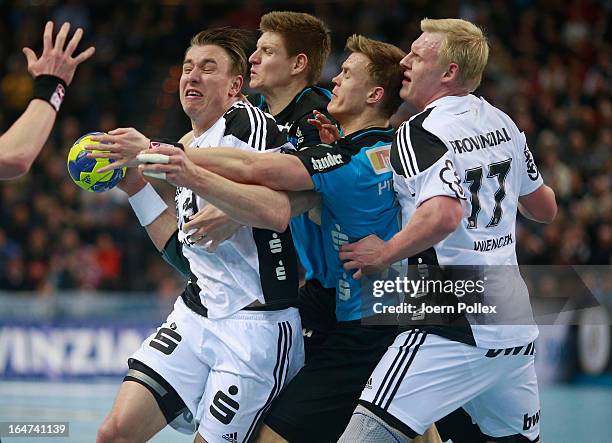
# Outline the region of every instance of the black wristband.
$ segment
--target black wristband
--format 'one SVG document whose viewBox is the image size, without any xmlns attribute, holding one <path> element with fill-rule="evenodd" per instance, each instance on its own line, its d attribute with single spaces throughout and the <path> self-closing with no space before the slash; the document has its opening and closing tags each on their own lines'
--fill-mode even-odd
<svg viewBox="0 0 612 443">
<path fill-rule="evenodd" d="M 60 108 L 65 96 L 67 86 L 64 80 L 58 77 L 51 75 L 44 74 L 35 77 L 33 85 L 33 99 L 41 99 L 49 103 L 57 112 Z"/>
<path fill-rule="evenodd" d="M 152 148 L 157 147 L 163 145 L 168 145 L 172 146 L 177 147 L 184 151 L 184 147 L 181 143 L 173 141 L 169 139 L 151 139 L 150 145 L 149 148 Z"/>
</svg>

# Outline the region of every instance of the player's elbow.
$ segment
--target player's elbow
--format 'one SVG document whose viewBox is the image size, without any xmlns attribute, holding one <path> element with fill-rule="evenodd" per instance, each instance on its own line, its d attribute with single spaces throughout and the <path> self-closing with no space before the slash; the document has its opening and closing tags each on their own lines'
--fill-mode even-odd
<svg viewBox="0 0 612 443">
<path fill-rule="evenodd" d="M 277 232 L 281 233 L 285 231 L 288 227 L 291 216 L 291 208 L 290 203 L 288 198 L 283 198 L 279 205 L 271 210 L 270 219 L 270 229 Z"/>
<path fill-rule="evenodd" d="M 543 185 L 538 190 L 519 199 L 520 206 L 522 214 L 526 211 L 525 216 L 539 223 L 549 224 L 553 222 L 556 216 L 558 209 L 554 192 L 550 187 Z"/>
<path fill-rule="evenodd" d="M 0 177 L 4 179 L 14 179 L 26 174 L 30 169 L 32 162 L 27 159 L 20 156 L 13 156 L 9 158 L 0 158 Z"/>
<path fill-rule="evenodd" d="M 443 196 L 438 205 L 436 219 L 436 225 L 440 233 L 445 236 L 455 231 L 461 222 L 463 215 L 463 210 L 460 200 L 448 198 Z"/>
<path fill-rule="evenodd" d="M 541 223 L 549 224 L 553 222 L 556 217 L 558 211 L 558 207 L 556 201 L 556 197 L 554 192 L 551 187 L 546 186 L 546 192 L 547 192 L 545 201 L 542 205 Z"/>
<path fill-rule="evenodd" d="M 552 202 L 548 203 L 539 216 L 540 223 L 549 224 L 553 222 L 556 217 L 558 209 L 557 205 L 555 200 L 553 198 Z"/>
</svg>

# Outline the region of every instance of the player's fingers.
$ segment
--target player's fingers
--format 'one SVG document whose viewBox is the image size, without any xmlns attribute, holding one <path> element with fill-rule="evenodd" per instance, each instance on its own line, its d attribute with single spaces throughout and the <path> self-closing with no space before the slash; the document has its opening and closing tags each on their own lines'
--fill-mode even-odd
<svg viewBox="0 0 612 443">
<path fill-rule="evenodd" d="M 45 26 L 43 37 L 43 52 L 47 52 L 51 50 L 53 46 L 52 38 L 53 28 L 53 23 L 52 21 L 48 21 Z"/>
<path fill-rule="evenodd" d="M 102 134 L 100 135 L 94 135 L 90 137 L 90 140 L 97 143 L 114 143 L 116 142 L 116 138 L 107 134 Z M 90 146 L 92 145 L 88 145 L 86 146 Z"/>
<path fill-rule="evenodd" d="M 197 244 L 202 244 L 208 241 L 210 240 L 207 237 L 206 233 L 201 234 L 197 233 L 191 235 L 191 239 Z"/>
<path fill-rule="evenodd" d="M 105 151 L 115 153 L 121 155 L 121 150 L 119 146 L 113 143 L 93 143 L 84 146 L 83 149 L 89 151 Z"/>
<path fill-rule="evenodd" d="M 102 173 L 122 168 L 125 164 L 125 160 L 118 160 L 104 167 L 99 169 L 97 172 Z M 111 158 L 113 157 L 109 157 L 107 158 Z"/>
<path fill-rule="evenodd" d="M 223 241 L 219 241 L 213 240 L 213 242 L 212 240 L 207 248 L 207 251 L 211 253 L 215 252 L 218 247 L 222 242 Z"/>
<path fill-rule="evenodd" d="M 321 123 L 322 128 L 323 128 L 330 131 L 331 132 L 338 133 L 338 128 L 334 125 L 330 123 Z"/>
<path fill-rule="evenodd" d="M 166 180 L 168 174 L 164 171 L 160 171 L 158 167 L 163 166 L 170 166 L 168 165 L 146 164 L 142 164 L 138 166 L 139 172 L 143 175 L 149 177 L 161 179 Z"/>
<path fill-rule="evenodd" d="M 144 174 L 145 171 L 152 172 L 164 172 L 168 174 L 178 172 L 178 168 L 176 165 L 166 164 L 150 163 L 147 163 L 139 165 L 139 170 Z"/>
<path fill-rule="evenodd" d="M 347 270 L 360 268 L 360 263 L 356 261 L 349 261 L 343 264 L 344 269 L 346 269 Z"/>
<path fill-rule="evenodd" d="M 320 122 L 326 124 L 331 123 L 331 122 L 328 117 L 324 114 L 316 110 L 312 112 L 314 113 L 316 119 Z"/>
<path fill-rule="evenodd" d="M 321 129 L 322 127 L 322 123 L 315 119 L 307 119 L 307 123 L 308 123 L 314 126 L 318 129 Z"/>
<path fill-rule="evenodd" d="M 184 232 L 187 232 L 193 229 L 198 229 L 198 231 L 200 231 L 205 232 L 204 227 L 205 229 L 206 221 L 202 218 L 198 217 L 198 218 L 193 219 L 188 222 L 184 224 L 183 229 Z"/>
<path fill-rule="evenodd" d="M 362 275 L 362 269 L 358 269 L 352 276 L 355 280 L 361 279 Z"/>
<path fill-rule="evenodd" d="M 87 155 L 88 158 L 107 159 L 117 160 L 121 160 L 123 158 L 120 154 L 102 151 L 95 151 L 97 152 L 92 152 L 88 154 Z"/>
<path fill-rule="evenodd" d="M 82 28 L 78 28 L 75 32 L 73 36 L 69 41 L 67 47 L 66 45 L 65 53 L 68 57 L 72 56 L 72 54 L 78 45 L 82 37 L 83 33 L 83 32 Z"/>
<path fill-rule="evenodd" d="M 347 243 L 341 246 L 340 250 L 340 254 L 353 252 L 355 249 L 357 242 L 353 242 L 355 243 Z"/>
<path fill-rule="evenodd" d="M 33 50 L 25 46 L 22 50 L 27 60 L 28 70 L 38 59 L 36 55 Z"/>
<path fill-rule="evenodd" d="M 146 152 L 145 153 L 141 153 L 136 156 L 137 160 L 141 163 L 150 164 L 167 164 L 171 163 L 171 156 L 163 154 Z"/>
<path fill-rule="evenodd" d="M 74 60 L 77 65 L 81 63 L 91 57 L 95 52 L 95 47 L 92 46 L 87 49 L 79 54 L 74 58 Z"/>
<path fill-rule="evenodd" d="M 66 39 L 70 28 L 70 23 L 66 22 L 61 26 L 60 30 L 57 35 L 56 38 L 54 49 L 61 51 L 63 50 Z"/>
</svg>

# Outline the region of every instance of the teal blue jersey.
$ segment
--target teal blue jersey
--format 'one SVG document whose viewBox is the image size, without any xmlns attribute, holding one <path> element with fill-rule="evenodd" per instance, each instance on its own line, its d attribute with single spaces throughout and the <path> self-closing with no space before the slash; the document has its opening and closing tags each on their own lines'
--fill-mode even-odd
<svg viewBox="0 0 612 443">
<path fill-rule="evenodd" d="M 361 282 L 352 278 L 352 271 L 345 271 L 339 256 L 339 251 L 342 245 L 357 241 L 373 233 L 384 240 L 388 240 L 400 230 L 399 208 L 392 185 L 392 171 L 389 160 L 389 155 L 394 133 L 392 128 L 369 128 L 354 133 L 339 140 L 332 145 L 323 144 L 294 153 L 303 163 L 311 175 L 315 190 L 322 195 L 321 229 L 323 234 L 323 245 L 327 264 L 333 270 L 336 287 L 336 316 L 339 321 L 348 321 L 360 319 L 373 311 L 364 305 L 370 302 L 371 294 L 361 294 Z"/>
</svg>

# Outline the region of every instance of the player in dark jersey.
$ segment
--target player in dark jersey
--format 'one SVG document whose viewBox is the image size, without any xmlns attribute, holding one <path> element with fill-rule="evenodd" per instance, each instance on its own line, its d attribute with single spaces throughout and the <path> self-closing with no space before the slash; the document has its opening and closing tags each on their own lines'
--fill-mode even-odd
<svg viewBox="0 0 612 443">
<path fill-rule="evenodd" d="M 518 270 L 515 248 L 515 223 L 517 211 L 536 222 L 549 223 L 554 219 L 557 208 L 553 191 L 543 183 L 523 134 L 507 115 L 481 98 L 471 94 L 479 85 L 488 59 L 488 44 L 482 30 L 470 22 L 457 19 L 421 20 L 422 35 L 411 45 L 411 52 L 401 61 L 406 73 L 400 96 L 420 111 L 398 130 L 391 152 L 395 188 L 401 205 L 404 225 L 401 232 L 388 241 L 371 236 L 343 248 L 340 255 L 347 270 L 357 269 L 356 275 L 377 272 L 397 260 L 407 258 L 415 274 L 412 278 L 452 285 L 445 308 L 452 308 L 445 321 L 434 324 L 424 310 L 406 319 L 424 322 L 410 325 L 401 333 L 373 372 L 371 389 L 364 389 L 349 425 L 339 441 L 343 443 L 412 441 L 435 421 L 460 408 L 460 414 L 478 425 L 479 434 L 462 441 L 513 442 L 539 442 L 540 405 L 534 362 L 534 341 L 539 333 L 531 316 L 527 288 Z M 434 289 L 418 292 L 427 307 L 446 291 Z M 475 313 L 456 306 L 463 296 L 473 309 L 477 299 L 485 309 Z M 468 295 L 452 284 L 479 283 L 482 287 Z"/>
<path fill-rule="evenodd" d="M 346 243 L 376 232 L 388 239 L 399 230 L 398 208 L 392 187 L 389 153 L 394 131 L 388 126 L 388 120 L 400 103 L 399 92 L 402 70 L 397 64 L 404 53 L 394 46 L 355 35 L 346 44 L 351 54 L 342 66 L 342 72 L 333 79 L 335 86 L 328 110 L 339 122 L 346 135 L 331 146 L 323 144 L 301 150 L 293 155 L 266 155 L 257 157 L 248 153 L 219 149 L 202 153 L 188 150 L 187 154 L 208 169 L 240 182 L 261 184 L 272 188 L 296 191 L 313 189 L 322 195 L 321 226 L 327 263 L 332 267 L 336 281 L 336 314 L 339 326 L 327 336 L 320 349 L 272 405 L 258 440 L 264 442 L 319 442 L 336 440 L 346 424 L 357 399 L 358 393 L 368 382 L 368 369 L 373 367 L 383 351 L 397 333 L 395 326 L 364 326 L 361 322 L 365 315 L 370 315 L 369 297 L 361 293 L 360 284 L 344 271 L 338 255 L 339 248 Z M 145 166 L 146 170 L 171 172 L 181 167 L 183 154 L 175 149 L 168 165 Z M 171 154 L 172 150 L 155 148 L 153 152 Z"/>
<path fill-rule="evenodd" d="M 72 56 L 83 34 L 82 28 L 78 28 L 66 46 L 66 41 L 70 27 L 70 23 L 64 23 L 56 37 L 55 44 L 53 42 L 53 22 L 47 22 L 44 32 L 43 41 L 43 53 L 39 59 L 30 48 L 22 49 L 26 57 L 30 74 L 34 77 L 33 86 L 33 98 L 25 111 L 19 118 L 0 138 L 0 180 L 16 178 L 28 172 L 32 164 L 48 138 L 65 95 L 67 87 L 71 82 L 78 65 L 92 56 L 95 50 L 92 46 L 74 57 Z"/>
<path fill-rule="evenodd" d="M 329 31 L 321 20 L 306 13 L 274 11 L 264 15 L 260 21 L 261 36 L 258 40 L 256 50 L 250 57 L 250 88 L 258 92 L 247 97 L 254 106 L 273 115 L 277 123 L 287 134 L 289 140 L 298 150 L 305 146 L 315 146 L 321 142 L 318 129 L 308 122 L 314 118 L 313 110 L 326 114 L 331 92 L 315 85 L 319 80 L 321 71 L 330 50 L 330 40 Z M 335 327 L 335 282 L 325 261 L 321 228 L 305 213 L 292 218 L 290 223 L 292 236 L 301 263 L 305 271 L 305 283 L 299 288 L 298 307 L 301 315 L 307 362 L 327 333 Z M 206 208 L 186 225 L 187 229 L 197 229 L 193 236 L 205 234 L 204 240 L 217 243 L 227 237 L 233 227 L 239 226 L 212 208 Z M 217 237 L 216 229 L 220 230 L 221 238 Z"/>
</svg>

